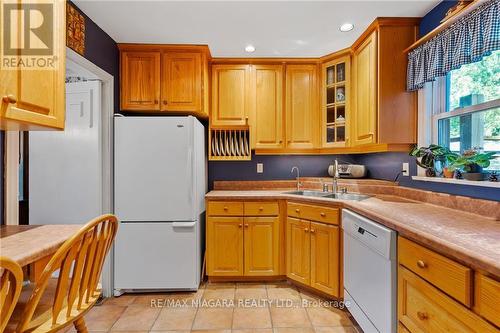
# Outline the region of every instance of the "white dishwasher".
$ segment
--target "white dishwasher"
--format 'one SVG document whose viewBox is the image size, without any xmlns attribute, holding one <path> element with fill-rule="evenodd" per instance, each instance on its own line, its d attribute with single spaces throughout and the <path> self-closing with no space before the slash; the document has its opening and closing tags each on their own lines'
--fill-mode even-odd
<svg viewBox="0 0 500 333">
<path fill-rule="evenodd" d="M 396 246 L 397 236 L 395 231 L 387 228 L 351 211 L 344 209 L 342 213 L 343 243 L 344 249 L 343 253 L 344 267 L 344 296 L 349 311 L 356 320 L 365 333 L 395 333 L 397 329 L 397 261 Z"/>
</svg>

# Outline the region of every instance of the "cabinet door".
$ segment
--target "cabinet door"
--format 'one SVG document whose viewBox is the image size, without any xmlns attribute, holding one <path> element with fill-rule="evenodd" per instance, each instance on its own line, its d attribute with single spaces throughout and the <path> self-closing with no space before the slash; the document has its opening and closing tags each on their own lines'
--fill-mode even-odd
<svg viewBox="0 0 500 333">
<path fill-rule="evenodd" d="M 280 65 L 253 65 L 252 68 L 252 105 L 253 115 L 252 123 L 254 131 L 253 136 L 254 144 L 255 148 L 283 148 L 283 110 L 282 106 L 283 86 L 283 67 Z"/>
<path fill-rule="evenodd" d="M 339 278 L 340 280 L 339 263 L 340 257 L 339 253 L 340 249 L 339 238 L 339 227 L 325 224 L 311 222 L 310 233 L 311 231 L 311 287 L 315 288 L 335 297 L 339 297 Z"/>
<path fill-rule="evenodd" d="M 37 69 L 31 66 L 17 67 L 12 69 L 1 68 L 0 73 L 0 130 L 23 130 L 64 129 L 65 121 L 65 93 L 66 25 L 65 21 L 66 13 L 66 3 L 59 1 L 48 1 L 53 5 L 54 39 L 52 44 L 53 48 L 51 54 L 44 56 L 28 55 L 26 62 L 31 64 L 30 60 L 36 59 L 36 64 L 47 64 Z M 31 40 L 22 39 L 16 44 L 21 46 L 30 44 Z M 13 31 L 12 35 L 19 37 L 23 34 Z M 18 16 L 26 11 L 18 10 Z M 21 22 L 21 17 L 18 17 L 18 22 Z M 10 59 L 4 58 L 4 63 Z M 36 35 L 32 33 L 31 39 Z"/>
<path fill-rule="evenodd" d="M 159 102 L 160 96 L 160 52 L 146 52 L 124 51 L 121 55 L 121 109 L 126 110 L 151 111 L 160 110 L 160 106 Z"/>
<path fill-rule="evenodd" d="M 245 125 L 247 117 L 249 116 L 250 94 L 250 70 L 249 65 L 214 65 L 212 68 L 212 89 L 213 93 L 212 98 L 212 125 Z"/>
<path fill-rule="evenodd" d="M 354 112 L 352 121 L 353 135 L 353 145 L 376 143 L 376 132 L 377 102 L 376 98 L 377 94 L 377 32 L 373 32 L 358 48 L 354 50 L 354 76 L 353 80 L 354 88 Z"/>
<path fill-rule="evenodd" d="M 201 53 L 191 53 L 167 52 L 162 55 L 162 78 L 161 82 L 162 88 L 162 104 L 161 109 L 168 111 L 201 111 L 202 80 Z"/>
<path fill-rule="evenodd" d="M 287 222 L 286 237 L 287 249 L 286 247 L 287 259 L 286 269 L 287 273 L 287 277 L 291 279 L 307 285 L 310 283 L 310 237 L 309 228 L 310 222 L 288 217 Z"/>
<path fill-rule="evenodd" d="M 243 262 L 243 217 L 209 217 L 207 221 L 207 231 L 206 235 L 207 241 L 207 271 L 209 276 L 242 276 L 244 271 Z"/>
<path fill-rule="evenodd" d="M 313 148 L 316 144 L 319 127 L 317 104 L 318 97 L 317 80 L 317 65 L 287 65 L 286 70 L 286 125 L 287 147 L 300 149 L 307 148 Z"/>
<path fill-rule="evenodd" d="M 278 217 L 244 217 L 244 256 L 245 276 L 261 276 L 278 275 L 279 265 L 279 238 L 278 225 L 279 221 Z"/>
</svg>

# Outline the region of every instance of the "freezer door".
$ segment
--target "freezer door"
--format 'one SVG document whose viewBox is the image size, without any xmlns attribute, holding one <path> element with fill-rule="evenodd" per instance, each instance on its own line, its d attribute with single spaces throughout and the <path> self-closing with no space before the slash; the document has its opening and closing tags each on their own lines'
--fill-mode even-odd
<svg viewBox="0 0 500 333">
<path fill-rule="evenodd" d="M 155 223 L 121 223 L 115 243 L 115 289 L 197 289 L 199 284 L 200 269 L 199 242 L 200 227 L 198 221 L 193 222 Z"/>
<path fill-rule="evenodd" d="M 116 117 L 115 122 L 115 212 L 120 220 L 129 222 L 138 221 L 182 221 L 195 220 L 193 174 L 193 117 Z"/>
</svg>

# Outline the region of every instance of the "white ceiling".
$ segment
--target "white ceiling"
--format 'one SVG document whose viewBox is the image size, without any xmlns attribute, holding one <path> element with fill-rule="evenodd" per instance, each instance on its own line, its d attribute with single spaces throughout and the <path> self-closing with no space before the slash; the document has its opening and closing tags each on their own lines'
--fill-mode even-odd
<svg viewBox="0 0 500 333">
<path fill-rule="evenodd" d="M 160 1 L 75 0 L 74 3 L 81 9 L 118 43 L 208 44 L 213 57 L 318 57 L 349 46 L 377 16 L 405 16 L 422 17 L 437 4 L 440 0 L 342 1 Z M 354 30 L 346 33 L 339 32 L 339 26 L 346 22 L 354 23 Z M 244 47 L 248 44 L 253 44 L 257 50 L 251 54 L 245 52 Z"/>
</svg>

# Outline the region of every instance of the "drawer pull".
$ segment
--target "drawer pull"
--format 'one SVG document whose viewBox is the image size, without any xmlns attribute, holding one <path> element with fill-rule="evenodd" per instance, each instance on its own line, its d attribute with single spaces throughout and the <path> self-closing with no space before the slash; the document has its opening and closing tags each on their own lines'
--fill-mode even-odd
<svg viewBox="0 0 500 333">
<path fill-rule="evenodd" d="M 426 312 L 422 312 L 418 311 L 417 314 L 418 318 L 421 320 L 427 320 L 429 318 L 427 313 Z"/>
<path fill-rule="evenodd" d="M 229 207 L 225 206 L 223 207 L 224 211 L 227 211 L 229 209 L 227 208 Z"/>
<path fill-rule="evenodd" d="M 295 212 L 298 213 L 300 212 L 300 209 L 296 208 L 298 209 L 295 209 Z"/>
<path fill-rule="evenodd" d="M 259 211 L 263 211 L 264 208 L 261 206 L 260 208 L 259 206 Z"/>
<path fill-rule="evenodd" d="M 422 269 L 427 267 L 426 263 L 424 261 L 420 260 L 417 261 L 417 265 L 419 268 L 423 268 Z"/>
<path fill-rule="evenodd" d="M 327 215 L 323 212 L 322 212 L 319 214 L 323 217 L 324 217 Z"/>
</svg>

